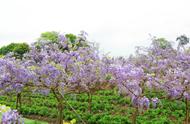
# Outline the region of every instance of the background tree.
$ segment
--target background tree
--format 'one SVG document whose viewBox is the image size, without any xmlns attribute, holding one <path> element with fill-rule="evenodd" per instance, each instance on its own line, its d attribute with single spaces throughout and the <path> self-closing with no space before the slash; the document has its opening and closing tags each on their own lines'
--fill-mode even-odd
<svg viewBox="0 0 190 124">
<path fill-rule="evenodd" d="M 171 42 L 168 41 L 164 38 L 153 38 L 152 41 L 152 45 L 155 46 L 159 47 L 163 49 L 172 48 L 172 46 Z"/>
<path fill-rule="evenodd" d="M 76 35 L 69 33 L 71 34 L 66 34 L 65 37 L 69 40 L 70 40 L 71 43 L 74 43 L 75 42 L 77 38 Z"/>
<path fill-rule="evenodd" d="M 55 31 L 47 31 L 49 32 L 45 32 L 40 35 L 40 38 L 38 38 L 38 41 L 44 41 L 57 42 L 58 41 L 58 37 L 59 33 Z"/>
<path fill-rule="evenodd" d="M 189 43 L 189 39 L 186 35 L 182 35 L 178 37 L 177 36 L 176 41 L 179 41 L 177 49 L 179 50 L 181 46 L 184 50 L 185 48 L 183 47 Z"/>
<path fill-rule="evenodd" d="M 30 49 L 28 44 L 26 43 L 12 43 L 6 46 L 4 46 L 0 48 L 0 55 L 5 55 L 12 52 L 14 57 L 19 58 L 17 59 L 22 59 L 23 55 L 28 52 L 29 52 Z"/>
</svg>

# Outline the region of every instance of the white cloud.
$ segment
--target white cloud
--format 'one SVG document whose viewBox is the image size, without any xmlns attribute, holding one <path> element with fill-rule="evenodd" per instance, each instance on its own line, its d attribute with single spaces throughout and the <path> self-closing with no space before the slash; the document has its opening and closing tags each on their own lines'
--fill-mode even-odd
<svg viewBox="0 0 190 124">
<path fill-rule="evenodd" d="M 176 37 L 181 34 L 185 34 L 190 35 L 190 25 L 189 4 L 190 4 L 189 0 L 119 0 L 47 0 L 0 0 L 0 46 L 13 42 L 21 42 L 25 41 L 30 42 L 34 41 L 40 34 L 42 32 L 54 30 L 64 32 L 77 33 L 81 30 L 85 30 L 90 34 L 90 38 L 99 43 L 101 48 L 106 52 L 111 52 L 112 55 L 128 55 L 134 52 L 134 47 L 138 45 L 147 45 L 151 42 L 148 40 L 150 34 L 160 37 L 165 37 L 171 40 L 175 40 Z"/>
</svg>

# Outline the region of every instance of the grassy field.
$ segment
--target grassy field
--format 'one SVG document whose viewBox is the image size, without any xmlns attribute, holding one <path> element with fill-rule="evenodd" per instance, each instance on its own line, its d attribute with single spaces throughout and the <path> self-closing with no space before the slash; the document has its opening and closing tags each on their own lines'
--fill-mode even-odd
<svg viewBox="0 0 190 124">
<path fill-rule="evenodd" d="M 131 122 L 132 116 L 134 112 L 134 109 L 131 104 L 129 99 L 118 95 L 116 91 L 112 90 L 106 90 L 104 91 L 99 91 L 93 95 L 92 100 L 93 98 L 92 105 L 92 113 L 88 113 L 88 99 L 87 94 L 71 95 L 66 95 L 65 98 L 69 104 L 65 103 L 64 110 L 64 120 L 69 120 L 76 119 L 77 123 L 81 123 L 80 118 L 89 124 L 130 124 Z M 182 124 L 185 117 L 185 103 L 182 101 L 171 101 L 166 99 L 162 99 L 160 104 L 158 108 L 154 109 L 151 108 L 142 112 L 138 115 L 137 122 L 140 124 Z M 25 117 L 34 119 L 43 120 L 49 122 L 54 122 L 57 115 L 57 111 L 56 109 L 57 103 L 52 93 L 47 96 L 25 92 L 22 96 L 22 105 L 21 112 Z M 4 104 L 15 108 L 15 97 L 5 96 L 0 96 L 0 104 Z M 26 119 L 26 124 L 46 124 L 42 122 L 37 122 L 30 120 Z M 157 93 L 147 92 L 148 96 L 153 97 Z M 76 110 L 77 114 L 71 109 L 70 105 Z"/>
<path fill-rule="evenodd" d="M 48 122 L 40 121 L 39 121 L 28 119 L 25 118 L 24 120 L 25 124 L 48 124 Z"/>
</svg>

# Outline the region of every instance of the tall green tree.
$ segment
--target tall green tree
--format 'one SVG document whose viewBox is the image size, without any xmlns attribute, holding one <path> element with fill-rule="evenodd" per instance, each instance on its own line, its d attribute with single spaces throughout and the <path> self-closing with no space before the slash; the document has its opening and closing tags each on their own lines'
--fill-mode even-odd
<svg viewBox="0 0 190 124">
<path fill-rule="evenodd" d="M 170 42 L 164 38 L 157 38 L 153 39 L 152 45 L 153 43 L 153 45 L 163 49 L 170 48 L 172 48 L 172 46 L 171 42 Z"/>
<path fill-rule="evenodd" d="M 55 31 L 50 31 L 42 33 L 41 32 L 40 39 L 39 37 L 38 41 L 46 41 L 57 42 L 59 37 L 59 33 Z"/>
<path fill-rule="evenodd" d="M 189 39 L 186 35 L 182 35 L 178 37 L 177 36 L 176 41 L 180 41 L 178 43 L 178 50 L 182 47 L 184 50 L 185 48 L 183 47 L 189 43 Z"/>
<path fill-rule="evenodd" d="M 70 40 L 71 43 L 75 43 L 75 42 L 77 38 L 77 36 L 73 34 L 69 33 L 71 34 L 66 34 L 65 37 L 69 40 Z"/>
<path fill-rule="evenodd" d="M 12 43 L 6 46 L 1 47 L 0 49 L 0 53 L 1 57 L 3 55 L 9 54 L 7 53 L 13 52 L 14 56 L 15 57 L 19 59 L 21 59 L 23 57 L 23 53 L 24 54 L 30 50 L 30 48 L 28 44 L 26 43 Z"/>
</svg>

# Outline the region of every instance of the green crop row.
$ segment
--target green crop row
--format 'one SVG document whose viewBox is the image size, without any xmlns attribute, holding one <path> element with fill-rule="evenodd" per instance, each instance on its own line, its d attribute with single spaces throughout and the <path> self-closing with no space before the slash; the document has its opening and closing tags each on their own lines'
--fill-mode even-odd
<svg viewBox="0 0 190 124">
<path fill-rule="evenodd" d="M 130 99 L 126 98 L 115 93 L 114 90 L 107 90 L 103 91 L 99 91 L 94 94 L 92 98 L 92 113 L 89 113 L 88 108 L 88 94 L 83 94 L 65 95 L 64 110 L 64 120 L 71 120 L 75 118 L 79 124 L 82 118 L 86 123 L 91 124 L 126 124 L 131 123 L 131 121 L 134 111 L 130 102 Z M 139 114 L 137 119 L 137 123 L 142 124 L 153 124 L 151 123 L 158 124 L 180 124 L 183 122 L 185 115 L 185 103 L 182 101 L 171 101 L 166 99 L 162 99 L 160 104 L 158 108 L 154 109 L 151 108 L 143 111 Z M 22 105 L 20 111 L 24 116 L 30 116 L 35 115 L 53 119 L 57 118 L 57 102 L 52 93 L 46 96 L 39 94 L 33 94 L 29 92 L 24 92 L 22 95 Z M 0 98 L 0 104 L 4 104 L 15 108 L 16 102 L 16 97 L 2 96 Z M 153 92 L 148 92 L 149 96 L 153 97 L 157 94 Z M 74 113 L 73 108 L 75 111 Z"/>
</svg>

